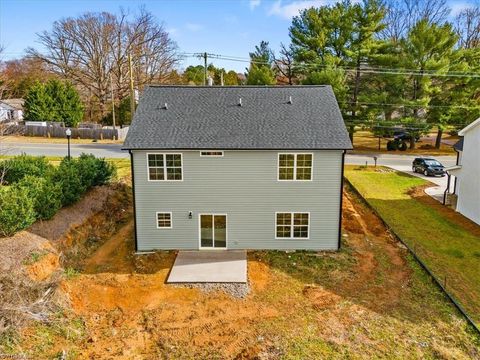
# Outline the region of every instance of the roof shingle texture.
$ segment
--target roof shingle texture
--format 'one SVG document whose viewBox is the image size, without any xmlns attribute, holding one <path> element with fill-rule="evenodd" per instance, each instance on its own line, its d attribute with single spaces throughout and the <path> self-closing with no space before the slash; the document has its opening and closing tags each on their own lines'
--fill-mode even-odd
<svg viewBox="0 0 480 360">
<path fill-rule="evenodd" d="M 352 146 L 333 92 L 329 86 L 240 87 L 149 86 L 143 93 L 123 147 L 125 149 L 319 149 L 350 149 Z M 241 97 L 242 106 L 237 105 Z M 291 96 L 292 104 L 288 103 Z"/>
</svg>

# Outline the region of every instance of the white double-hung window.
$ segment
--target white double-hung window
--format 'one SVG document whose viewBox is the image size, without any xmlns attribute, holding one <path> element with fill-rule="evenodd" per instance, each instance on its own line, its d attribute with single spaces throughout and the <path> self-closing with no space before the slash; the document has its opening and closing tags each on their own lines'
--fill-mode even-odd
<svg viewBox="0 0 480 360">
<path fill-rule="evenodd" d="M 172 213 L 170 212 L 158 212 L 156 213 L 157 221 L 157 228 L 160 229 L 168 229 L 172 228 Z"/>
<path fill-rule="evenodd" d="M 183 179 L 182 170 L 182 154 L 172 154 L 153 153 L 147 154 L 148 168 L 148 181 L 180 181 Z"/>
<path fill-rule="evenodd" d="M 279 153 L 278 156 L 278 181 L 308 181 L 312 180 L 313 154 L 309 153 Z"/>
<path fill-rule="evenodd" d="M 309 226 L 310 214 L 307 212 L 278 212 L 275 214 L 276 220 L 276 239 L 291 239 L 295 238 L 302 239 L 309 239 Z"/>
</svg>

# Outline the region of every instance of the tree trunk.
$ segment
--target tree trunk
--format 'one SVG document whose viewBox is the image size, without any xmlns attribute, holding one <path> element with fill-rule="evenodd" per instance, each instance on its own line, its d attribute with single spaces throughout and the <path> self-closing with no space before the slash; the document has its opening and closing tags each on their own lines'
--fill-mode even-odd
<svg viewBox="0 0 480 360">
<path fill-rule="evenodd" d="M 435 143 L 435 147 L 436 149 L 440 149 L 442 137 L 443 135 L 443 129 L 439 128 L 438 127 L 437 135 Z"/>
<path fill-rule="evenodd" d="M 412 149 L 415 149 L 415 136 L 414 138 L 413 133 L 410 138 L 410 147 L 408 148 Z"/>
<path fill-rule="evenodd" d="M 353 141 L 354 131 L 355 125 L 350 125 L 349 128 L 349 137 L 352 144 L 353 146 Z"/>
<path fill-rule="evenodd" d="M 360 83 L 360 58 L 358 58 L 356 66 L 356 70 L 355 79 L 354 89 L 352 105 L 353 105 L 352 110 L 352 117 L 355 118 L 356 116 L 356 108 L 358 100 L 359 87 Z"/>
</svg>

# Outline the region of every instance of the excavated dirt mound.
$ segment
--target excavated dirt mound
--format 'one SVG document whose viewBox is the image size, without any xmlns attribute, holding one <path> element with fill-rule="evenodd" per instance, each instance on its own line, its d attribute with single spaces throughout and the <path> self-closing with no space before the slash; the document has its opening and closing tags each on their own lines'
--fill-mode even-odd
<svg viewBox="0 0 480 360">
<path fill-rule="evenodd" d="M 70 229 L 71 229 L 82 224 L 94 214 L 102 210 L 106 199 L 115 191 L 111 186 L 99 186 L 92 189 L 79 201 L 73 205 L 60 209 L 52 219 L 44 221 L 38 221 L 31 226 L 28 231 L 43 237 L 51 241 L 57 241 L 66 235 Z"/>
<path fill-rule="evenodd" d="M 120 194 L 111 199 L 108 208 L 89 217 L 87 222 L 75 228 L 55 244 L 64 250 L 62 265 L 77 269 L 76 274 L 63 278 L 60 287 L 73 313 L 72 318 L 81 320 L 82 330 L 77 340 L 68 340 L 62 335 L 53 335 L 50 353 L 43 338 L 30 329 L 23 346 L 33 352 L 38 348 L 44 349 L 41 357 L 51 358 L 60 350 L 82 359 L 278 359 L 288 355 L 292 358 L 309 358 L 310 347 L 318 346 L 315 358 L 331 358 L 332 353 L 322 351 L 330 348 L 337 357 L 379 358 L 394 354 L 416 358 L 438 356 L 460 358 L 479 356 L 471 343 L 463 342 L 461 346 L 455 336 L 464 331 L 464 325 L 460 320 L 448 321 L 439 312 L 420 321 L 409 313 L 413 302 L 419 297 L 409 286 L 412 279 L 412 268 L 407 264 L 406 250 L 393 239 L 379 219 L 354 196 L 347 193 L 344 199 L 344 251 L 322 253 L 248 252 L 248 275 L 251 292 L 243 299 L 234 298 L 219 290 L 206 293 L 194 288 L 183 288 L 164 283 L 177 253 L 162 250 L 151 254 L 134 255 L 133 224 L 130 209 L 123 212 L 125 197 Z M 418 339 L 428 342 L 428 346 L 411 345 Z M 425 304 L 428 314 L 437 311 Z"/>
<path fill-rule="evenodd" d="M 28 265 L 26 269 L 29 276 L 32 280 L 39 281 L 43 281 L 51 277 L 53 273 L 59 270 L 60 264 L 59 255 L 55 253 L 49 253 L 45 254 L 42 254 L 40 259 L 32 264 Z"/>
</svg>

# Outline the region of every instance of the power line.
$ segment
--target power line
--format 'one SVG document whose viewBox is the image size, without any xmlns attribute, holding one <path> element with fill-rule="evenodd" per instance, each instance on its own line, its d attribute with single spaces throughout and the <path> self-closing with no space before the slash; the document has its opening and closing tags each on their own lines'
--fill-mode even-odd
<svg viewBox="0 0 480 360">
<path fill-rule="evenodd" d="M 353 105 L 379 106 L 405 107 L 426 108 L 453 108 L 472 109 L 476 109 L 480 110 L 480 105 L 478 106 L 455 105 L 422 105 L 410 104 L 388 103 L 365 102 L 357 102 L 355 103 L 351 101 L 343 101 L 338 103 Z"/>
<path fill-rule="evenodd" d="M 449 77 L 472 78 L 480 78 L 480 74 L 469 72 L 460 72 L 456 71 L 440 72 L 433 70 L 422 70 L 403 68 L 398 69 L 373 66 L 364 66 L 359 69 L 352 67 L 337 65 L 332 66 L 323 64 L 298 63 L 290 65 L 293 68 L 301 69 L 304 68 L 325 68 L 340 69 L 346 72 L 356 72 L 358 71 L 362 73 L 372 74 L 393 75 L 404 75 L 432 77 Z M 260 65 L 266 65 L 271 66 L 271 63 L 234 56 L 206 53 L 209 57 L 221 60 L 239 62 L 250 63 Z M 203 57 L 205 53 L 183 53 L 183 57 Z M 281 64 L 277 61 L 273 63 Z"/>
</svg>

